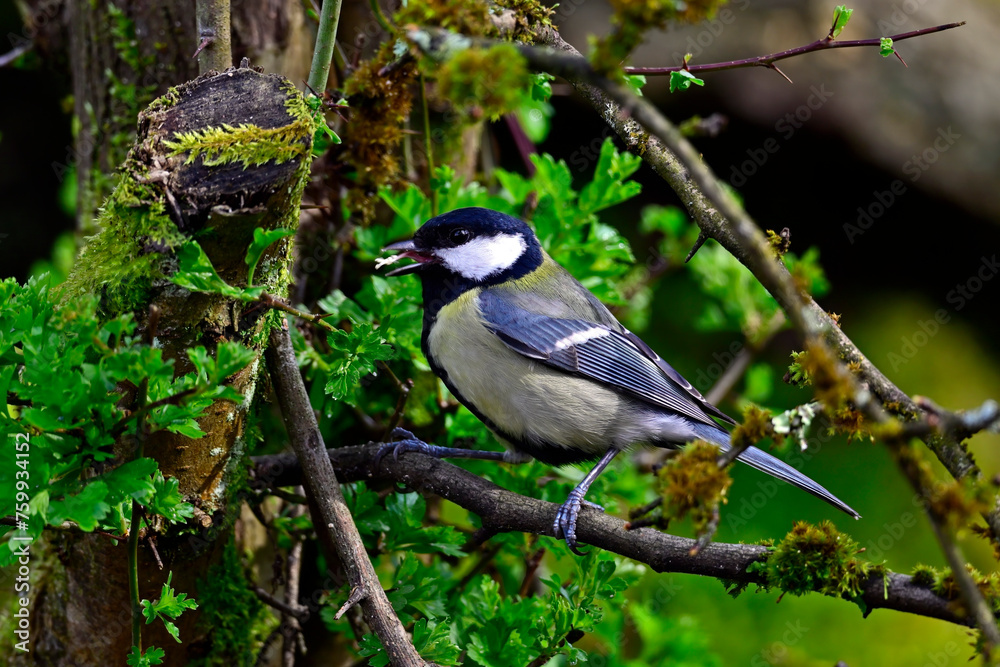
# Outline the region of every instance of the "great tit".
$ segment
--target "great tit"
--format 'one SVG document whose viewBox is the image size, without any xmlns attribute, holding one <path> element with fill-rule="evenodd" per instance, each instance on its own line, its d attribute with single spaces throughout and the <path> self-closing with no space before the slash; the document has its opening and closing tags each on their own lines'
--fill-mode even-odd
<svg viewBox="0 0 1000 667">
<path fill-rule="evenodd" d="M 735 421 L 706 400 L 694 387 L 638 337 L 626 329 L 597 298 L 547 254 L 525 221 L 485 208 L 463 208 L 432 218 L 419 228 L 412 239 L 385 247 L 396 255 L 378 261 L 380 266 L 411 258 L 415 262 L 392 270 L 389 277 L 415 273 L 421 280 L 424 306 L 422 349 L 430 365 L 457 399 L 479 418 L 510 450 L 504 453 L 433 446 L 411 439 L 387 447 L 396 455 L 404 451 L 421 451 L 441 458 L 460 457 L 520 462 L 533 457 L 552 466 L 596 460 L 596 465 L 573 490 L 554 518 L 554 533 L 576 551 L 576 521 L 582 505 L 596 506 L 584 500 L 589 487 L 617 454 L 637 443 L 673 449 L 698 438 L 713 443 L 723 451 L 730 449 L 730 435 L 716 420 L 734 425 Z M 812 494 L 858 519 L 860 515 L 819 484 L 759 449 L 750 446 L 737 459 Z"/>
</svg>

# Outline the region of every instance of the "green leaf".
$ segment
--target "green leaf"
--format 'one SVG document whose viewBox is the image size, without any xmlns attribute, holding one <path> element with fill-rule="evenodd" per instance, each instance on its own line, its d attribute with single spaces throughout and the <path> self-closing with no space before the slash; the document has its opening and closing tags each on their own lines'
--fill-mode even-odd
<svg viewBox="0 0 1000 667">
<path fill-rule="evenodd" d="M 373 632 L 363 636 L 359 643 L 359 656 L 369 658 L 367 665 L 370 667 L 385 667 L 390 664 L 390 660 L 377 636 Z"/>
<path fill-rule="evenodd" d="M 116 503 L 126 498 L 144 502 L 156 492 L 151 479 L 157 469 L 157 462 L 153 459 L 144 457 L 126 463 L 103 475 L 101 479 L 106 483 L 109 490 L 109 502 Z"/>
<path fill-rule="evenodd" d="M 552 94 L 551 81 L 554 80 L 554 76 L 543 72 L 531 74 L 532 84 L 530 92 L 533 100 L 540 102 L 548 102 Z"/>
<path fill-rule="evenodd" d="M 637 95 L 642 96 L 642 88 L 647 82 L 645 75 L 640 75 L 624 74 L 624 83 Z"/>
<path fill-rule="evenodd" d="M 464 555 L 461 547 L 466 540 L 460 532 L 449 526 L 423 526 L 422 521 L 426 508 L 426 503 L 418 493 L 391 495 L 386 501 L 388 529 L 385 533 L 385 548 L 390 551 L 403 550 L 415 553 L 440 553 L 457 557 Z"/>
<path fill-rule="evenodd" d="M 841 32 L 845 28 L 853 13 L 854 9 L 847 9 L 845 5 L 840 5 L 835 8 L 833 23 L 831 30 L 831 36 L 834 38 L 838 37 Z"/>
<path fill-rule="evenodd" d="M 150 647 L 144 652 L 137 647 L 133 646 L 127 659 L 127 664 L 131 667 L 151 667 L 162 664 L 165 654 L 165 650 L 155 647 Z"/>
<path fill-rule="evenodd" d="M 429 623 L 425 617 L 415 623 L 413 629 L 413 641 L 414 647 L 422 658 L 428 663 L 446 666 L 461 664 L 460 660 L 461 650 L 451 639 L 449 625 L 445 623 Z"/>
<path fill-rule="evenodd" d="M 248 273 L 247 282 L 249 286 L 253 286 L 253 279 L 256 267 L 264 251 L 268 247 L 274 243 L 282 239 L 295 234 L 295 229 L 280 228 L 269 230 L 264 230 L 260 228 L 254 228 L 253 240 L 247 251 L 245 261 L 248 267 Z"/>
<path fill-rule="evenodd" d="M 79 493 L 50 501 L 48 515 L 49 525 L 57 525 L 68 520 L 77 523 L 81 529 L 88 532 L 93 531 L 110 510 L 110 506 L 106 501 L 109 492 L 106 482 L 99 480 L 88 482 Z"/>
<path fill-rule="evenodd" d="M 641 167 L 641 158 L 628 152 L 619 152 L 610 137 L 603 142 L 594 175 L 594 179 L 581 190 L 578 201 L 579 209 L 584 213 L 593 213 L 625 201 L 639 194 L 641 186 L 638 182 L 626 180 Z"/>
<path fill-rule="evenodd" d="M 895 52 L 893 45 L 893 40 L 888 37 L 882 37 L 880 40 L 880 48 L 879 52 L 882 57 L 887 57 L 893 55 Z"/>
<path fill-rule="evenodd" d="M 152 480 L 154 489 L 153 494 L 146 505 L 149 512 L 162 516 L 174 523 L 181 522 L 185 519 L 193 516 L 193 506 L 183 500 L 183 496 L 178 489 L 178 479 L 171 477 L 165 479 L 161 471 L 157 470 Z"/>
<path fill-rule="evenodd" d="M 686 70 L 670 71 L 670 93 L 680 90 L 687 90 L 692 85 L 704 86 L 704 81 Z"/>
<path fill-rule="evenodd" d="M 358 385 L 362 377 L 374 373 L 376 361 L 391 359 L 394 353 L 392 347 L 387 342 L 382 333 L 381 326 L 377 329 L 368 323 L 360 322 L 354 325 L 352 331 L 337 330 L 329 333 L 327 340 L 333 352 L 324 358 L 330 369 L 325 388 L 326 393 L 339 400 L 347 396 L 348 392 Z"/>
<path fill-rule="evenodd" d="M 217 294 L 231 298 L 249 301 L 257 299 L 264 292 L 264 287 L 252 287 L 244 289 L 239 289 L 228 284 L 219 276 L 211 262 L 200 246 L 193 240 L 181 246 L 177 253 L 179 269 L 171 278 L 172 282 L 190 291 Z"/>
<path fill-rule="evenodd" d="M 147 624 L 151 623 L 157 618 L 161 618 L 168 633 L 180 644 L 179 630 L 168 618 L 174 620 L 187 610 L 193 610 L 198 608 L 197 602 L 192 599 L 187 599 L 187 593 L 176 594 L 175 590 L 171 587 L 172 571 L 168 575 L 168 579 L 163 585 L 160 598 L 154 602 L 146 600 L 141 600 L 142 612 L 146 619 Z"/>
</svg>

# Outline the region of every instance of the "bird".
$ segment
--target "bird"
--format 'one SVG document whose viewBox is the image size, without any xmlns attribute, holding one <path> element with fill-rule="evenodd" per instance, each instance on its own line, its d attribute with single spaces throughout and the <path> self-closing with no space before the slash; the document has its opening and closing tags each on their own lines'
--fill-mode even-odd
<svg viewBox="0 0 1000 667">
<path fill-rule="evenodd" d="M 577 520 L 583 506 L 604 509 L 584 499 L 590 486 L 618 454 L 638 445 L 675 449 L 700 438 L 726 451 L 730 449 L 730 434 L 719 422 L 731 425 L 737 422 L 703 397 L 699 391 L 637 336 L 625 328 L 591 292 L 549 256 L 526 221 L 488 208 L 471 207 L 454 210 L 428 219 L 410 239 L 388 245 L 382 251 L 396 253 L 376 262 L 378 269 L 408 259 L 413 261 L 389 271 L 386 276 L 417 275 L 421 281 L 423 306 L 421 348 L 431 368 L 455 397 L 507 446 L 505 453 L 429 445 L 402 431 L 403 440 L 380 448 L 375 464 L 390 450 L 396 458 L 405 451 L 418 451 L 440 458 L 475 458 L 515 463 L 535 459 L 553 466 L 596 461 L 595 465 L 568 495 L 553 521 L 553 534 L 578 555 Z M 756 447 L 748 447 L 736 459 L 814 495 L 855 518 L 861 516 L 818 483 Z"/>
</svg>

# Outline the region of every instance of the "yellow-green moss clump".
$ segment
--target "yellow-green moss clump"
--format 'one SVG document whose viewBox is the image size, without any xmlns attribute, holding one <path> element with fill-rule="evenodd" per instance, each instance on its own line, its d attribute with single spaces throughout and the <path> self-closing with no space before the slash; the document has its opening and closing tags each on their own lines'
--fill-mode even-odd
<svg viewBox="0 0 1000 667">
<path fill-rule="evenodd" d="M 925 566 L 917 566 L 914 570 L 913 576 L 916 584 L 918 577 L 921 585 L 929 585 L 925 582 L 930 581 L 929 587 L 939 596 L 951 601 L 958 607 L 958 613 L 967 613 L 961 604 L 962 594 L 953 572 L 949 567 L 939 570 Z M 976 586 L 995 615 L 1000 613 L 1000 574 L 994 572 L 984 575 L 972 566 L 967 564 L 966 568 Z"/>
<path fill-rule="evenodd" d="M 853 389 L 850 377 L 845 373 L 838 372 L 835 361 L 824 346 L 807 343 L 805 351 L 792 354 L 793 362 L 789 370 L 790 381 L 794 384 L 813 385 L 815 392 L 815 396 L 829 412 L 835 412 L 849 402 L 853 394 Z"/>
<path fill-rule="evenodd" d="M 415 25 L 436 27 L 471 36 L 495 36 L 496 30 L 490 18 L 489 4 L 478 0 L 408 0 L 394 16 L 395 23 L 400 26 Z"/>
<path fill-rule="evenodd" d="M 163 276 L 161 265 L 164 255 L 174 251 L 187 240 L 167 214 L 162 197 L 151 185 L 142 183 L 149 170 L 128 159 L 123 169 L 125 173 L 120 183 L 105 202 L 98 215 L 98 233 L 89 239 L 67 281 L 59 288 L 61 297 L 66 300 L 88 295 L 99 296 L 101 312 L 109 316 L 132 310 L 144 301 L 154 280 Z"/>
<path fill-rule="evenodd" d="M 713 519 L 719 504 L 726 502 L 726 494 L 732 482 L 727 470 L 721 469 L 718 464 L 719 450 L 716 446 L 702 441 L 697 441 L 686 447 L 656 472 L 660 485 L 660 494 L 663 500 L 663 515 L 665 519 L 682 518 L 690 513 L 694 527 L 700 534 Z"/>
<path fill-rule="evenodd" d="M 266 129 L 250 124 L 241 124 L 235 127 L 228 124 L 185 133 L 176 133 L 173 141 L 163 141 L 164 146 L 171 150 L 171 156 L 187 153 L 185 164 L 193 163 L 200 155 L 205 166 L 215 166 L 238 162 L 245 168 L 262 165 L 270 161 L 280 164 L 306 155 L 309 147 L 301 142 L 302 136 L 311 136 L 311 119 L 305 117 L 283 127 Z"/>
<path fill-rule="evenodd" d="M 470 48 L 461 51 L 441 65 L 437 73 L 438 95 L 448 101 L 453 107 L 463 110 L 467 119 L 475 121 L 484 117 L 495 119 L 517 107 L 531 83 L 526 62 L 515 46 L 508 44 L 498 44 L 488 49 Z"/>
<path fill-rule="evenodd" d="M 871 563 L 856 557 L 861 548 L 852 538 L 839 532 L 831 522 L 825 521 L 816 526 L 803 522 L 797 522 L 790 533 L 775 547 L 764 564 L 768 585 L 794 595 L 802 595 L 809 592 L 817 592 L 827 595 L 846 598 L 859 603 L 864 585 L 870 577 L 886 574 L 884 565 Z"/>
<path fill-rule="evenodd" d="M 379 186 L 394 184 L 399 176 L 399 145 L 403 138 L 404 125 L 410 114 L 418 71 L 413 61 L 401 61 L 387 68 L 395 59 L 391 43 L 384 43 L 374 58 L 361 64 L 345 83 L 344 90 L 351 108 L 345 136 L 345 157 L 357 170 L 356 182 L 359 187 L 348 195 L 348 206 L 359 211 L 366 220 L 374 216 L 374 203 Z"/>
<path fill-rule="evenodd" d="M 743 421 L 731 432 L 731 445 L 735 448 L 741 448 L 745 445 L 752 446 L 764 439 L 774 435 L 771 412 L 752 404 L 744 410 Z"/>
<path fill-rule="evenodd" d="M 532 43 L 538 38 L 540 29 L 547 28 L 555 28 L 551 20 L 555 10 L 542 4 L 537 0 L 496 0 L 495 6 L 513 11 L 515 23 L 513 32 L 504 36 L 506 38 L 521 42 Z"/>
</svg>

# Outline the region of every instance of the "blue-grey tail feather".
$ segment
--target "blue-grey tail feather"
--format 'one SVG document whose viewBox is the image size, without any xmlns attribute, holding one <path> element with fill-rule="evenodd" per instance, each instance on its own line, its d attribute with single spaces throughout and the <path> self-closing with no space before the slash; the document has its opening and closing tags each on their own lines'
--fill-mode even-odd
<svg viewBox="0 0 1000 667">
<path fill-rule="evenodd" d="M 754 468 L 786 482 L 819 498 L 855 518 L 861 518 L 858 513 L 822 486 L 785 463 L 755 447 L 750 447 L 737 457 L 738 460 L 749 465 Z M 729 433 L 722 429 L 700 424 L 693 425 L 699 437 L 718 446 L 723 451 L 728 451 L 730 447 L 730 438 Z"/>
</svg>

